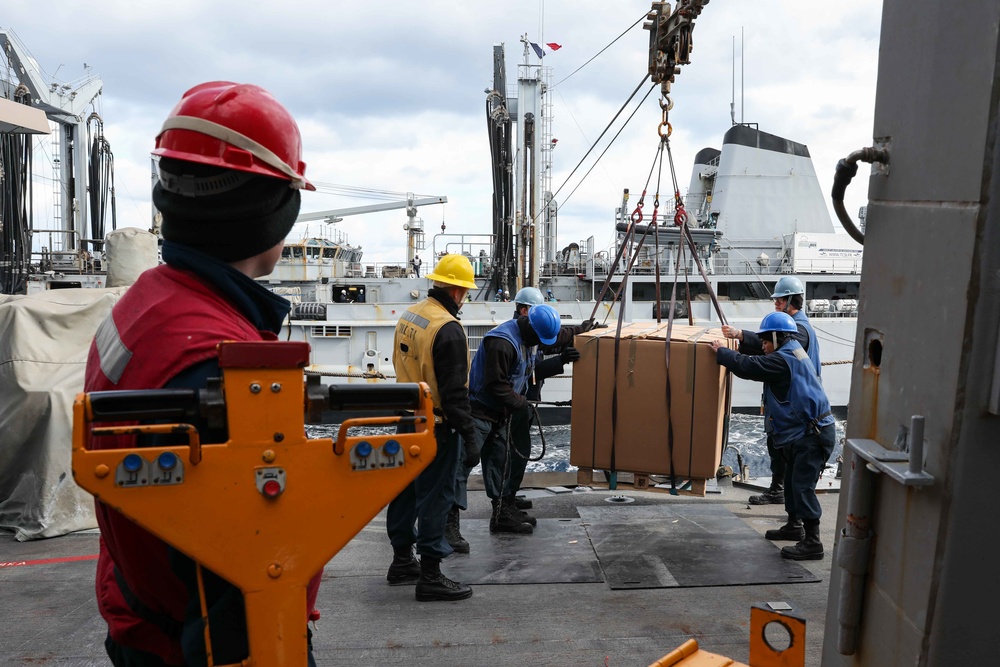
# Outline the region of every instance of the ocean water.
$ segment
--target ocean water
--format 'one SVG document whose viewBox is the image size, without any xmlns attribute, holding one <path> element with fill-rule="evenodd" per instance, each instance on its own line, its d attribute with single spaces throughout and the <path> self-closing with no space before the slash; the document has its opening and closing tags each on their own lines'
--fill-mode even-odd
<svg viewBox="0 0 1000 667">
<path fill-rule="evenodd" d="M 738 461 L 742 459 L 743 464 L 749 466 L 751 478 L 770 478 L 769 462 L 763 425 L 763 419 L 760 415 L 732 414 L 731 418 L 728 443 L 722 458 L 722 464 L 730 466 L 735 472 L 739 470 Z M 570 425 L 543 426 L 545 450 L 541 460 L 528 462 L 528 472 L 557 471 L 575 471 L 576 467 L 569 464 L 570 444 Z M 311 425 L 306 428 L 311 438 L 336 437 L 339 424 Z M 837 434 L 836 443 L 829 464 L 835 468 L 837 458 L 842 454 L 845 422 L 837 418 L 836 427 Z M 394 428 L 367 427 L 352 429 L 351 435 L 394 433 Z M 533 458 L 538 458 L 542 451 L 542 439 L 536 426 L 532 426 Z M 472 474 L 481 474 L 478 466 Z"/>
</svg>

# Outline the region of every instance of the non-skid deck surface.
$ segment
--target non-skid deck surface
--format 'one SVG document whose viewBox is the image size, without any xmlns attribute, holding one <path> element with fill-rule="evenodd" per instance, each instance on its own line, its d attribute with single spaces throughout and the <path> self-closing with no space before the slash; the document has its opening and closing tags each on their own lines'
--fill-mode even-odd
<svg viewBox="0 0 1000 667">
<path fill-rule="evenodd" d="M 580 519 L 538 519 L 538 524 L 531 535 L 490 534 L 488 520 L 464 520 L 460 521 L 462 534 L 470 544 L 471 554 L 454 554 L 442 563 L 442 571 L 449 577 L 468 584 L 533 584 L 556 583 L 598 583 L 604 581 L 599 563 Z"/>
<path fill-rule="evenodd" d="M 650 506 L 579 507 L 578 511 L 598 557 L 606 580 L 612 589 L 752 585 L 818 582 L 819 578 L 794 561 L 782 558 L 778 547 L 789 543 L 771 543 L 726 508 L 718 505 L 678 504 Z"/>
</svg>

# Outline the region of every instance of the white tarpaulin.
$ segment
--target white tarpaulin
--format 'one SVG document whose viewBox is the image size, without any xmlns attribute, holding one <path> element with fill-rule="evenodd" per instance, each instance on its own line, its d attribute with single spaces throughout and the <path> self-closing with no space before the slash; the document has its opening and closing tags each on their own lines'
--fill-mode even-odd
<svg viewBox="0 0 1000 667">
<path fill-rule="evenodd" d="M 76 394 L 83 390 L 85 366 L 90 344 L 98 327 L 127 288 L 109 289 L 71 289 L 55 290 L 29 296 L 0 296 L 0 528 L 14 531 L 19 541 L 53 537 L 75 531 L 96 527 L 92 497 L 74 484 L 71 467 L 72 406 Z"/>
</svg>

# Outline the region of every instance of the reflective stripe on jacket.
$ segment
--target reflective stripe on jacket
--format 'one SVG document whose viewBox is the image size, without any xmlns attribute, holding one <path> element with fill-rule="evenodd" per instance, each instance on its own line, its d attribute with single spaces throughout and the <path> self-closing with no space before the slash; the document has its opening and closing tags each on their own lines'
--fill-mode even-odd
<svg viewBox="0 0 1000 667">
<path fill-rule="evenodd" d="M 144 272 L 117 304 L 99 328 L 89 352 L 84 387 L 87 392 L 130 389 L 161 389 L 182 370 L 217 356 L 217 345 L 225 340 L 246 341 L 277 340 L 273 333 L 259 331 L 223 296 L 192 273 L 163 265 Z M 109 628 L 109 634 L 119 644 L 155 654 L 169 664 L 184 664 L 180 640 L 172 630 L 169 619 L 182 624 L 188 600 L 187 588 L 171 567 L 168 545 L 102 502 L 95 503 L 101 534 L 96 581 L 97 605 Z M 103 437 L 94 445 L 102 449 L 136 447 L 135 436 Z M 317 577 L 308 587 L 306 612 L 314 608 L 319 581 Z M 116 579 L 115 568 L 129 590 L 124 592 Z"/>
<path fill-rule="evenodd" d="M 393 363 L 398 383 L 426 382 L 430 388 L 435 408 L 441 410 L 441 399 L 434 367 L 433 352 L 434 341 L 440 328 L 450 322 L 460 322 L 442 304 L 431 296 L 405 310 L 397 323 L 394 336 Z"/>
</svg>

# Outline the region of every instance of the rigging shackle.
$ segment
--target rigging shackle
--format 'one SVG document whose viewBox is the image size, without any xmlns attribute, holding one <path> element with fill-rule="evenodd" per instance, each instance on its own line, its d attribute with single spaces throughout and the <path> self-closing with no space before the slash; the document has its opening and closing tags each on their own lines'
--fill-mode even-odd
<svg viewBox="0 0 1000 667">
<path fill-rule="evenodd" d="M 643 206 L 641 200 L 631 215 L 631 220 L 634 224 L 638 224 L 642 222 L 643 218 L 643 214 L 642 210 Z"/>
<path fill-rule="evenodd" d="M 664 140 L 670 137 L 672 133 L 672 127 L 670 123 L 665 120 L 659 124 L 657 132 L 660 137 Z M 666 127 L 667 129 L 665 134 L 663 128 Z"/>
<path fill-rule="evenodd" d="M 680 196 L 679 191 L 675 191 L 675 209 L 674 224 L 679 227 L 684 226 L 688 221 L 688 216 L 682 200 Z"/>
<path fill-rule="evenodd" d="M 646 190 L 644 189 L 638 200 L 636 208 L 631 215 L 631 219 L 634 224 L 639 224 L 643 219 L 643 214 L 642 210 L 644 205 L 644 201 Z"/>
</svg>

